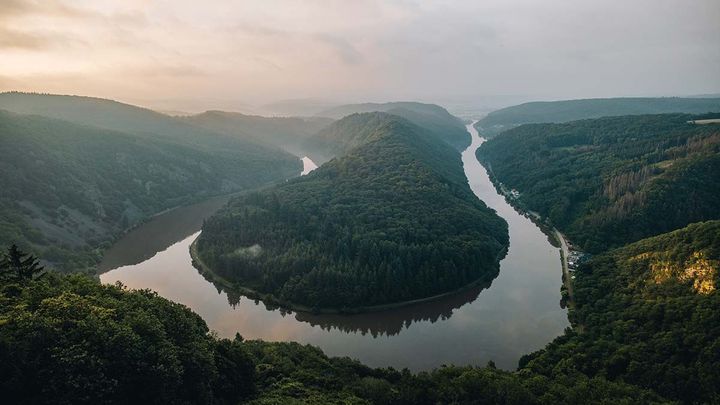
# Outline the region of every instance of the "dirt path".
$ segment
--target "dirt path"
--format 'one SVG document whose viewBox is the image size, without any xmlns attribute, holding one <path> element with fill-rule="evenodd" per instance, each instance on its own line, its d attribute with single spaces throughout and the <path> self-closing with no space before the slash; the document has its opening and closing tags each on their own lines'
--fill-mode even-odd
<svg viewBox="0 0 720 405">
<path fill-rule="evenodd" d="M 573 281 L 570 274 L 568 264 L 568 258 L 570 251 L 567 243 L 563 235 L 554 227 L 553 230 L 557 239 L 561 245 L 561 249 L 562 269 L 564 277 L 565 282 L 564 283 L 566 288 L 568 292 L 568 305 L 574 306 L 574 300 Z"/>
</svg>

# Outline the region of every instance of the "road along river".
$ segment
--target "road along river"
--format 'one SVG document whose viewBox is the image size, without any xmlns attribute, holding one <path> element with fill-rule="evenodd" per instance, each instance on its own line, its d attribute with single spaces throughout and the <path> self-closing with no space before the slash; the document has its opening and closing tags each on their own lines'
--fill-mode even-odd
<svg viewBox="0 0 720 405">
<path fill-rule="evenodd" d="M 425 370 L 445 364 L 468 365 L 485 365 L 490 359 L 503 369 L 515 369 L 520 356 L 541 348 L 569 326 L 566 311 L 560 307 L 561 264 L 559 250 L 551 245 L 547 236 L 529 219 L 516 212 L 493 187 L 485 170 L 475 158 L 475 151 L 483 141 L 471 124 L 467 127 L 473 138 L 472 144 L 462 155 L 465 172 L 474 193 L 508 222 L 510 237 L 509 253 L 501 262 L 499 275 L 490 285 L 476 287 L 438 300 L 381 312 L 355 315 L 315 315 L 268 308 L 262 303 L 220 290 L 201 276 L 191 263 L 189 246 L 199 234 L 202 220 L 220 207 L 217 203 L 184 207 L 181 215 L 164 214 L 131 232 L 107 252 L 100 277 L 103 283 L 121 282 L 129 288 L 148 288 L 171 300 L 184 304 L 200 315 L 222 337 L 232 337 L 237 332 L 247 339 L 262 339 L 272 341 L 295 341 L 318 346 L 331 356 L 347 356 L 358 359 L 368 365 Z M 311 169 L 310 160 L 303 159 L 306 164 L 304 174 Z"/>
</svg>

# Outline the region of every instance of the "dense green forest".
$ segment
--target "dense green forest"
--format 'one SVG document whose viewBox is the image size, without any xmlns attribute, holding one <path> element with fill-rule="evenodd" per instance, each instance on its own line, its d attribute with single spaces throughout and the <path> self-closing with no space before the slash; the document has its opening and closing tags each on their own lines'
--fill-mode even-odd
<svg viewBox="0 0 720 405">
<path fill-rule="evenodd" d="M 570 314 L 575 328 L 548 345 L 546 349 L 521 358 L 521 369 L 551 377 L 579 372 L 590 377 L 602 377 L 652 389 L 667 398 L 689 403 L 720 403 L 720 294 L 717 289 L 720 285 L 720 221 L 709 221 L 651 238 L 596 256 L 576 272 L 575 289 L 575 308 Z"/>
<path fill-rule="evenodd" d="M 369 103 L 344 105 L 320 112 L 316 116 L 334 118 L 339 119 L 355 113 L 376 112 L 384 112 L 402 117 L 419 126 L 424 128 L 442 140 L 461 151 L 467 148 L 471 142 L 471 137 L 467 132 L 463 123 L 460 119 L 452 115 L 443 107 L 433 104 L 427 104 L 415 102 L 390 102 L 386 103 Z"/>
<path fill-rule="evenodd" d="M 332 119 L 320 117 L 268 117 L 248 115 L 238 113 L 219 111 L 208 111 L 201 114 L 177 118 L 184 122 L 223 134 L 228 134 L 281 148 L 301 157 L 309 152 L 303 147 L 305 141 L 333 122 Z"/>
<path fill-rule="evenodd" d="M 686 122 L 698 116 L 682 114 L 613 117 L 558 124 L 529 124 L 505 132 L 503 136 L 492 139 L 478 149 L 477 156 L 491 170 L 495 180 L 522 193 L 517 203 L 528 209 L 538 212 L 567 234 L 578 247 L 593 253 L 683 227 L 690 223 L 718 218 L 720 213 L 720 125 L 695 125 Z"/>
<path fill-rule="evenodd" d="M 322 164 L 330 160 L 335 157 L 343 155 L 355 148 L 367 142 L 369 137 L 373 136 L 380 126 L 385 124 L 388 118 L 386 114 L 354 113 L 334 122 L 321 130 L 316 134 L 305 140 L 303 147 L 308 150 L 308 154 L 316 164 Z"/>
<path fill-rule="evenodd" d="M 197 244 L 198 258 L 217 275 L 239 286 L 272 295 L 279 303 L 318 309 L 351 309 L 423 298 L 454 290 L 477 280 L 494 278 L 508 240 L 506 223 L 476 198 L 467 184 L 459 154 L 432 134 L 402 118 L 384 113 L 365 113 L 344 118 L 336 125 L 350 130 L 361 129 L 363 134 L 337 133 L 361 144 L 307 175 L 269 189 L 239 197 L 205 223 Z"/>
<path fill-rule="evenodd" d="M 10 249 L 0 260 L 0 388 L 7 403 L 48 404 L 144 403 L 149 404 L 234 404 L 245 402 L 256 404 L 440 404 L 463 403 L 535 404 L 576 403 L 664 403 L 663 399 L 652 392 L 601 377 L 589 378 L 576 371 L 550 377 L 527 370 L 512 372 L 497 370 L 491 363 L 486 367 L 445 367 L 412 375 L 408 370 L 372 369 L 348 358 L 328 358 L 319 349 L 294 343 L 270 343 L 259 341 L 245 341 L 238 335 L 232 340 L 215 338 L 201 318 L 184 306 L 169 301 L 148 290 L 129 291 L 121 286 L 101 285 L 88 277 L 79 275 L 62 276 L 54 273 L 33 276 L 10 258 Z"/>
<path fill-rule="evenodd" d="M 298 159 L 280 150 L 230 141 L 222 147 L 193 145 L 167 138 L 117 132 L 34 115 L 21 115 L 0 111 L 0 206 L 0 244 L 16 243 L 35 252 L 59 268 L 77 270 L 92 266 L 99 260 L 102 248 L 106 247 L 126 229 L 163 210 L 219 194 L 242 190 L 294 176 L 302 169 Z"/>
<path fill-rule="evenodd" d="M 577 120 L 613 116 L 658 114 L 667 113 L 683 113 L 700 114 L 715 111 L 720 111 L 720 98 L 689 98 L 664 97 L 660 98 L 618 98 L 569 100 L 546 102 L 531 102 L 505 108 L 492 112 L 474 125 L 482 135 L 489 139 L 506 130 L 523 124 L 534 123 L 559 123 Z"/>
</svg>

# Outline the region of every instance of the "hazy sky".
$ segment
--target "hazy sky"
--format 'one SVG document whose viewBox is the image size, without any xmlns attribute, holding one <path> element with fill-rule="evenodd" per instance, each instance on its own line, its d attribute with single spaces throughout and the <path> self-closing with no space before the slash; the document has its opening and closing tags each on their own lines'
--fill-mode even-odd
<svg viewBox="0 0 720 405">
<path fill-rule="evenodd" d="M 720 92 L 720 0 L 598 0 L 534 1 L 320 0 L 230 0 L 0 0 L 0 90 L 19 90 L 90 95 L 181 108 L 193 99 L 214 108 L 217 104 L 265 103 L 273 100 L 312 97 L 347 101 L 415 99 L 430 100 L 488 95 L 526 95 L 537 98 L 699 94 Z"/>
</svg>

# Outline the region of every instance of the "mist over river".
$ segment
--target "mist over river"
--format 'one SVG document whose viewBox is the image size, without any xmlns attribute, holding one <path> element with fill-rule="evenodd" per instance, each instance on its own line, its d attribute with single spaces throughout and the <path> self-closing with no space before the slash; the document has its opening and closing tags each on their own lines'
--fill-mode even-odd
<svg viewBox="0 0 720 405">
<path fill-rule="evenodd" d="M 501 368 L 515 369 L 520 356 L 541 348 L 568 327 L 566 310 L 560 307 L 561 266 L 559 250 L 550 244 L 547 236 L 527 218 L 516 212 L 493 187 L 485 170 L 475 158 L 475 150 L 484 142 L 472 125 L 467 125 L 474 142 L 462 155 L 465 172 L 474 193 L 508 222 L 510 237 L 509 254 L 501 261 L 499 275 L 490 285 L 480 286 L 434 301 L 386 311 L 355 315 L 315 315 L 268 308 L 262 303 L 219 290 L 192 266 L 188 247 L 199 234 L 202 221 L 222 206 L 227 199 L 220 198 L 172 211 L 157 217 L 128 234 L 109 250 L 100 266 L 102 283 L 121 282 L 130 288 L 148 288 L 171 300 L 184 304 L 200 315 L 220 336 L 231 337 L 239 332 L 244 338 L 274 341 L 294 341 L 316 345 L 330 356 L 349 356 L 371 366 L 387 366 L 424 370 L 445 364 L 484 365 L 491 359 Z M 315 164 L 305 157 L 303 175 L 313 169 Z"/>
</svg>

